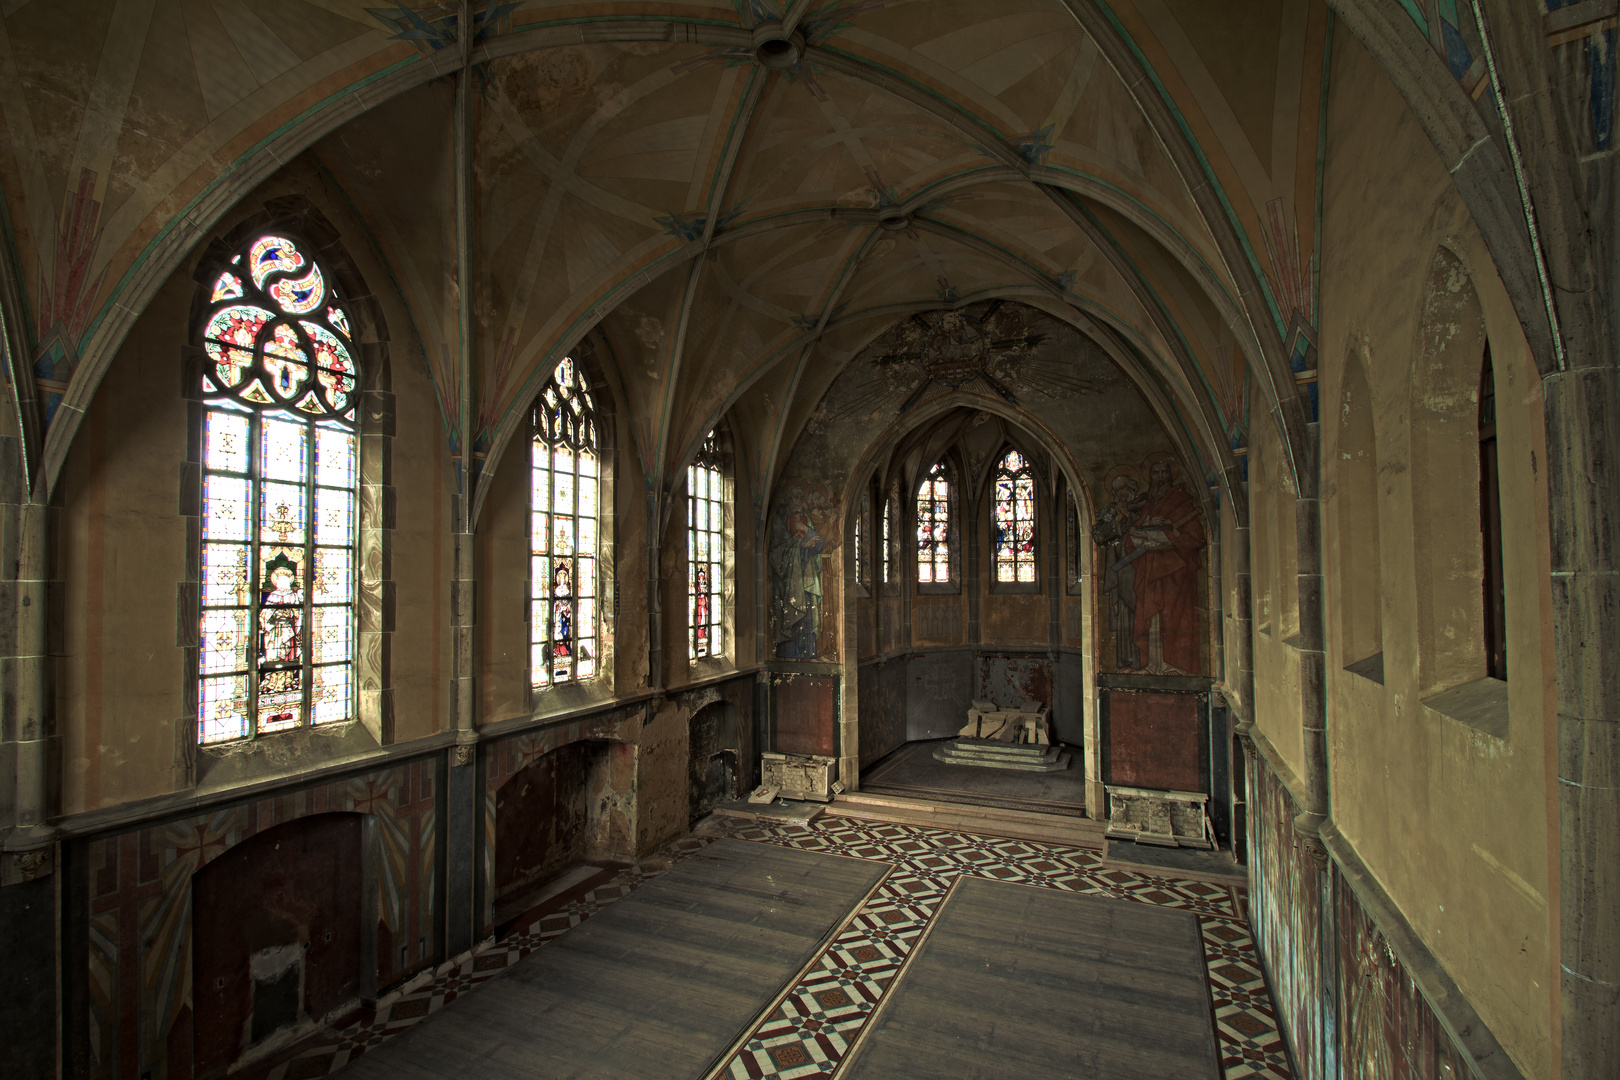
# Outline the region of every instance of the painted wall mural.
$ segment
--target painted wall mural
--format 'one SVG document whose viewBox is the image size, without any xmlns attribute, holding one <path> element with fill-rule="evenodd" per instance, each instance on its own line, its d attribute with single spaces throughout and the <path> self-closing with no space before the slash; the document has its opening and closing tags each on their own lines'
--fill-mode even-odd
<svg viewBox="0 0 1620 1080">
<path fill-rule="evenodd" d="M 768 552 L 772 591 L 773 654 L 778 658 L 808 661 L 837 659 L 835 597 L 830 597 L 823 583 L 834 579 L 833 550 L 837 549 L 841 516 L 838 502 L 823 483 L 792 476 L 783 483 L 770 524 Z"/>
<path fill-rule="evenodd" d="M 1155 451 L 1138 466 L 1118 464 L 1105 475 L 1103 487 L 1107 502 L 1093 523 L 1093 537 L 1101 552 L 1102 589 L 1106 600 L 1102 614 L 1107 624 L 1103 654 L 1106 669 L 1118 671 L 1139 671 L 1155 675 L 1204 674 L 1202 623 L 1202 572 L 1207 541 L 1202 512 L 1182 480 L 1182 467 L 1173 453 Z"/>
</svg>

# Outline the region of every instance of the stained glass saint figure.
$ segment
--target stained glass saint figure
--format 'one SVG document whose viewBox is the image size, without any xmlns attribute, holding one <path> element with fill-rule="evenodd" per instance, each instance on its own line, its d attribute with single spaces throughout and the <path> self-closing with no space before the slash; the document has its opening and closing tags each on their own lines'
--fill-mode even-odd
<svg viewBox="0 0 1620 1080">
<path fill-rule="evenodd" d="M 1009 450 L 999 462 L 994 475 L 993 499 L 992 541 L 995 581 L 1001 584 L 1031 584 L 1035 582 L 1035 525 L 1034 478 L 1028 460 L 1016 450 Z"/>
<path fill-rule="evenodd" d="M 918 582 L 923 583 L 947 583 L 951 580 L 950 559 L 950 481 L 944 462 L 938 462 L 933 465 L 919 485 L 917 497 L 917 536 Z"/>
</svg>

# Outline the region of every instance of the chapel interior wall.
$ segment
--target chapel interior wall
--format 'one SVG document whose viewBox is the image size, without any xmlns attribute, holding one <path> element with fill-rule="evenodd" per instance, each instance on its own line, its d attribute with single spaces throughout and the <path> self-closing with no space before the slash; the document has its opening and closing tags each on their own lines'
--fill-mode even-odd
<svg viewBox="0 0 1620 1080">
<path fill-rule="evenodd" d="M 1367 568 L 1366 554 L 1344 551 L 1344 538 L 1365 535 L 1348 519 L 1362 508 L 1344 495 L 1359 466 L 1339 424 L 1322 424 L 1327 612 L 1353 607 L 1355 592 L 1377 590 L 1382 614 L 1383 683 L 1344 670 L 1346 627 L 1327 619 L 1327 686 L 1333 820 L 1527 1076 L 1549 1074 L 1555 1055 L 1548 1033 L 1556 1030 L 1557 817 L 1550 776 L 1554 718 L 1547 502 L 1541 383 L 1514 311 L 1477 229 L 1423 132 L 1377 64 L 1349 34 L 1336 39 L 1330 106 L 1322 278 L 1321 401 L 1342 402 L 1348 383 L 1344 358 L 1353 354 L 1365 361 L 1376 443 L 1377 574 Z M 1435 707 L 1435 693 L 1484 676 L 1477 436 L 1478 372 L 1487 337 L 1495 366 L 1509 678 L 1497 687 L 1504 726 L 1497 735 Z"/>
</svg>

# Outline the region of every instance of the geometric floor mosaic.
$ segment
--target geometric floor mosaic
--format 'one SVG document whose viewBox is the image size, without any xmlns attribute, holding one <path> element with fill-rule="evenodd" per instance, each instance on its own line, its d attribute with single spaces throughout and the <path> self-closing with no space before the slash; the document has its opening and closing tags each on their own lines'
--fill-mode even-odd
<svg viewBox="0 0 1620 1080">
<path fill-rule="evenodd" d="M 1106 866 L 1097 852 L 1031 841 L 970 835 L 915 825 L 822 816 L 808 825 L 712 817 L 702 833 L 682 838 L 644 866 L 666 867 L 722 836 L 887 863 L 893 869 L 800 977 L 711 1074 L 716 1080 L 798 1080 L 809 1077 L 833 1077 L 958 877 L 970 875 L 1191 911 L 1199 923 L 1224 1080 L 1292 1080 L 1275 1010 L 1248 928 L 1245 889 Z M 269 1069 L 265 1080 L 296 1080 L 327 1075 L 404 1029 L 414 1025 L 649 880 L 658 871 L 633 867 L 493 942 L 340 1031 L 300 1047 L 296 1056 Z"/>
</svg>

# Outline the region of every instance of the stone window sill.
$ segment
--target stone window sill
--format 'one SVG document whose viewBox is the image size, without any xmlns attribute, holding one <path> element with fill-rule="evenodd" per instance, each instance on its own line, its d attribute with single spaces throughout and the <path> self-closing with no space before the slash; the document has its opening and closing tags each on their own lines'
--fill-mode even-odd
<svg viewBox="0 0 1620 1080">
<path fill-rule="evenodd" d="M 1384 667 L 1384 655 L 1381 651 L 1373 655 L 1348 665 L 1343 670 L 1383 686 L 1385 682 Z"/>
<path fill-rule="evenodd" d="M 315 727 L 304 726 L 287 731 L 264 735 L 252 740 L 207 745 L 197 747 L 195 763 L 195 787 L 200 791 L 209 792 L 293 776 L 316 767 L 342 761 L 362 758 L 382 749 L 377 741 L 359 720 Z"/>
<path fill-rule="evenodd" d="M 1460 685 L 1423 699 L 1422 704 L 1427 709 L 1463 724 L 1493 738 L 1506 740 L 1509 728 L 1508 684 L 1503 680 L 1487 677 Z"/>
</svg>

